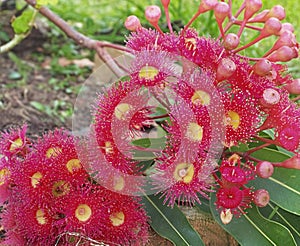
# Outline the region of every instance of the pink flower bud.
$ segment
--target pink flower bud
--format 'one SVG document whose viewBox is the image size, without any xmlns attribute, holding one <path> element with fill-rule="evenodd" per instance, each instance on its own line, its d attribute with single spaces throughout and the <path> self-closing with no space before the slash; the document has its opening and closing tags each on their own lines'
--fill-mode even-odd
<svg viewBox="0 0 300 246">
<path fill-rule="evenodd" d="M 200 4 L 198 12 L 201 13 L 203 13 L 210 10 L 214 9 L 217 4 L 218 4 L 218 0 L 202 0 Z"/>
<path fill-rule="evenodd" d="M 282 33 L 286 31 L 290 31 L 290 32 L 294 33 L 294 26 L 290 23 L 284 23 L 283 22 L 282 27 L 279 34 L 281 35 Z"/>
<path fill-rule="evenodd" d="M 271 17 L 266 21 L 262 31 L 261 33 L 267 35 L 265 36 L 275 35 L 279 35 L 279 33 L 281 29 L 282 25 L 280 21 L 276 18 L 275 17 Z"/>
<path fill-rule="evenodd" d="M 267 57 L 269 61 L 274 62 L 279 62 L 277 61 L 286 62 L 298 57 L 298 50 L 294 47 L 282 46 L 276 51 L 271 54 Z"/>
<path fill-rule="evenodd" d="M 216 79 L 219 81 L 221 81 L 230 77 L 236 70 L 236 66 L 234 62 L 231 59 L 227 58 L 223 58 L 220 62 L 217 69 L 217 74 Z"/>
<path fill-rule="evenodd" d="M 276 19 L 283 20 L 286 16 L 285 9 L 280 5 L 276 5 L 274 6 L 273 6 L 267 16 L 268 18 L 273 17 L 278 18 Z"/>
<path fill-rule="evenodd" d="M 267 161 L 262 161 L 258 163 L 256 167 L 256 172 L 259 177 L 263 178 L 267 178 L 271 177 L 274 171 L 274 167 L 273 167 L 272 163 L 271 163 Z"/>
<path fill-rule="evenodd" d="M 272 88 L 268 88 L 264 90 L 263 95 L 261 102 L 262 105 L 266 107 L 271 107 L 276 104 L 280 101 L 280 96 L 279 92 Z"/>
<path fill-rule="evenodd" d="M 140 21 L 139 18 L 133 15 L 130 16 L 129 15 L 125 21 L 124 25 L 126 28 L 127 29 L 131 31 L 135 31 L 139 28 L 141 27 Z"/>
<path fill-rule="evenodd" d="M 238 36 L 236 34 L 232 33 L 228 33 L 225 37 L 223 44 L 225 48 L 225 49 L 230 50 L 232 50 L 236 48 L 239 44 L 240 40 Z"/>
<path fill-rule="evenodd" d="M 257 75 L 264 76 L 269 75 L 272 69 L 272 64 L 269 60 L 265 59 L 261 59 L 263 60 L 259 60 L 253 67 L 253 69 L 254 73 L 259 74 Z"/>
<path fill-rule="evenodd" d="M 272 49 L 277 49 L 283 46 L 287 46 L 292 47 L 297 45 L 296 35 L 289 31 L 284 31 L 286 32 L 281 33 L 279 38 L 275 43 Z"/>
<path fill-rule="evenodd" d="M 245 20 L 249 20 L 253 15 L 261 9 L 262 5 L 262 1 L 260 0 L 245 0 L 245 7 L 244 18 Z"/>
<path fill-rule="evenodd" d="M 145 11 L 145 16 L 148 21 L 152 24 L 153 23 L 158 23 L 159 20 L 161 16 L 161 11 L 159 7 L 155 5 L 151 5 L 153 6 L 148 6 Z"/>
<path fill-rule="evenodd" d="M 259 189 L 254 192 L 254 203 L 259 207 L 264 207 L 269 203 L 270 197 L 269 192 L 267 190 L 263 189 Z"/>
<path fill-rule="evenodd" d="M 285 85 L 284 88 L 288 90 L 289 93 L 294 94 L 300 94 L 300 79 L 298 78 L 299 79 L 295 79 L 290 83 Z"/>
<path fill-rule="evenodd" d="M 229 5 L 227 3 L 223 2 L 220 2 L 215 6 L 214 10 L 214 14 L 217 21 L 217 22 L 222 23 L 227 16 L 229 15 L 230 9 Z"/>
<path fill-rule="evenodd" d="M 270 11 L 271 10 L 264 10 L 262 11 L 253 17 L 254 18 L 249 19 L 248 23 L 263 22 L 264 22 L 270 17 L 267 17 Z"/>
<path fill-rule="evenodd" d="M 274 163 L 275 167 L 276 166 L 287 168 L 291 168 L 300 170 L 300 156 L 296 155 L 280 163 Z"/>
</svg>

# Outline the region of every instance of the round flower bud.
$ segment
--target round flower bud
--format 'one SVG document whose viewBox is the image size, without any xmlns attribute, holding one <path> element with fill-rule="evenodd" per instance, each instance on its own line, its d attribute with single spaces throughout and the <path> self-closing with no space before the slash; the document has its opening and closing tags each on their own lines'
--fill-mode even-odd
<svg viewBox="0 0 300 246">
<path fill-rule="evenodd" d="M 279 34 L 281 35 L 282 33 L 286 31 L 290 31 L 290 32 L 294 33 L 295 29 L 294 31 L 294 26 L 290 23 L 284 23 L 283 22 L 282 27 Z"/>
<path fill-rule="evenodd" d="M 267 190 L 263 189 L 259 189 L 254 192 L 254 203 L 259 207 L 264 207 L 269 203 L 270 197 L 269 192 Z"/>
<path fill-rule="evenodd" d="M 298 78 L 299 79 L 295 79 L 290 83 L 286 84 L 284 87 L 289 93 L 294 94 L 300 94 L 300 79 Z"/>
<path fill-rule="evenodd" d="M 217 69 L 217 75 L 216 77 L 218 81 L 221 81 L 230 77 L 236 70 L 236 66 L 234 62 L 231 59 L 227 58 L 223 58 L 220 62 Z"/>
<path fill-rule="evenodd" d="M 232 50 L 236 48 L 239 44 L 240 40 L 238 36 L 236 34 L 232 33 L 228 33 L 225 37 L 223 44 L 225 48 L 225 49 L 230 50 Z"/>
<path fill-rule="evenodd" d="M 272 64 L 269 60 L 265 59 L 262 59 L 258 61 L 253 67 L 253 69 L 254 73 L 255 73 L 261 76 L 265 76 L 269 74 L 270 74 L 270 73 L 272 69 Z"/>
<path fill-rule="evenodd" d="M 298 57 L 298 50 L 295 48 L 293 47 L 283 46 L 271 54 L 267 57 L 269 61 L 274 62 L 286 62 Z"/>
<path fill-rule="evenodd" d="M 145 16 L 147 20 L 151 23 L 157 23 L 161 16 L 161 11 L 159 7 L 155 5 L 151 5 L 153 6 L 148 6 L 145 11 Z"/>
<path fill-rule="evenodd" d="M 275 35 L 279 35 L 279 33 L 281 29 L 282 25 L 280 21 L 276 18 L 275 17 L 271 17 L 266 21 L 262 31 L 261 33 L 267 35 L 265 36 Z"/>
<path fill-rule="evenodd" d="M 218 22 L 222 23 L 224 20 L 228 15 L 230 11 L 230 8 L 228 4 L 224 2 L 220 2 L 215 6 L 214 11 L 214 13 L 215 17 Z"/>
<path fill-rule="evenodd" d="M 200 4 L 198 12 L 202 13 L 213 9 L 218 3 L 218 0 L 202 0 Z"/>
<path fill-rule="evenodd" d="M 260 0 L 246 0 L 245 2 L 245 6 L 244 19 L 248 20 L 249 19 L 257 12 L 261 9 L 262 5 L 262 1 Z"/>
<path fill-rule="evenodd" d="M 264 90 L 263 93 L 261 101 L 261 104 L 266 107 L 272 107 L 272 106 L 277 104 L 280 100 L 280 95 L 278 91 L 272 88 L 268 88 Z"/>
<path fill-rule="evenodd" d="M 274 171 L 274 169 L 273 164 L 267 161 L 262 161 L 258 163 L 256 167 L 256 172 L 259 177 L 263 178 L 267 178 L 271 177 Z"/>
<path fill-rule="evenodd" d="M 125 21 L 124 25 L 126 28 L 127 29 L 131 31 L 135 31 L 142 26 L 141 25 L 139 18 L 134 15 L 131 15 L 130 17 L 129 15 Z"/>
<path fill-rule="evenodd" d="M 273 6 L 267 16 L 270 17 L 274 17 L 280 20 L 283 20 L 286 16 L 285 9 L 280 5 L 277 5 Z"/>
</svg>

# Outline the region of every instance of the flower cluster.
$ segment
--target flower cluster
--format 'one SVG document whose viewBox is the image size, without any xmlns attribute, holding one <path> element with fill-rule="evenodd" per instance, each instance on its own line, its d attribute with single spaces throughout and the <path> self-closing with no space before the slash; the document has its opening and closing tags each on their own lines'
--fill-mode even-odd
<svg viewBox="0 0 300 246">
<path fill-rule="evenodd" d="M 210 193 L 215 192 L 217 208 L 224 223 L 229 223 L 233 215 L 240 216 L 252 203 L 264 207 L 269 201 L 268 191 L 251 187 L 248 182 L 258 177 L 268 178 L 272 175 L 274 167 L 300 168 L 300 158 L 298 154 L 300 147 L 300 112 L 297 105 L 299 91 L 299 80 L 293 80 L 283 63 L 297 57 L 299 47 L 291 24 L 282 22 L 285 16 L 284 8 L 278 5 L 269 10 L 260 11 L 262 4 L 260 0 L 245 0 L 235 15 L 232 11 L 232 1 L 202 0 L 197 11 L 185 27 L 177 33 L 173 31 L 169 15 L 169 0 L 161 0 L 170 32 L 163 32 L 159 26 L 161 11 L 158 6 L 147 6 L 145 13 L 146 18 L 155 29 L 145 29 L 136 16 L 128 16 L 124 26 L 131 31 L 126 46 L 134 56 L 123 68 L 128 71 L 128 76 L 122 78 L 98 97 L 93 109 L 93 118 L 89 135 L 83 139 L 78 139 L 63 130 L 56 130 L 45 135 L 35 142 L 26 137 L 26 126 L 18 130 L 3 133 L 0 142 L 0 201 L 4 206 L 1 223 L 6 231 L 5 245 L 75 245 L 78 238 L 96 240 L 111 244 L 134 245 L 146 244 L 147 238 L 147 217 L 138 199 L 128 195 L 140 195 L 150 191 L 163 197 L 166 205 L 200 203 L 199 195 L 208 198 Z M 198 16 L 208 11 L 213 11 L 220 33 L 218 38 L 201 37 L 191 25 Z M 294 153 L 293 157 L 282 162 L 272 163 L 254 158 L 251 154 L 270 145 L 275 145 Z M 245 56 L 248 48 L 271 36 L 278 37 L 275 43 L 261 58 Z M 162 149 L 153 144 L 146 133 L 152 129 L 156 136 L 159 128 L 165 138 Z M 241 37 L 246 29 L 259 34 L 253 40 L 241 41 L 248 37 Z M 253 143 L 253 147 L 241 152 L 239 144 Z M 272 130 L 274 134 L 270 137 L 265 130 Z"/>
<path fill-rule="evenodd" d="M 164 106 L 169 116 L 168 122 L 163 126 L 166 132 L 166 148 L 157 156 L 155 166 L 157 173 L 154 177 L 154 187 L 161 189 L 157 192 L 165 197 L 165 203 L 172 206 L 177 202 L 181 201 L 191 204 L 199 201 L 199 194 L 205 197 L 207 192 L 216 190 L 216 204 L 223 214 L 234 214 L 238 216 L 254 202 L 258 206 L 267 205 L 269 198 L 268 192 L 264 190 L 254 191 L 255 187 L 249 187 L 248 181 L 258 177 L 267 178 L 272 175 L 271 169 L 276 166 L 300 169 L 298 153 L 300 146 L 299 124 L 300 120 L 300 112 L 295 101 L 300 99 L 294 95 L 299 93 L 299 79 L 294 80 L 287 72 L 287 68 L 283 63 L 298 57 L 299 45 L 295 37 L 293 25 L 283 22 L 286 13 L 282 6 L 277 5 L 268 10 L 261 11 L 262 5 L 261 0 L 245 0 L 236 13 L 232 13 L 232 1 L 202 0 L 195 14 L 184 28 L 177 33 L 173 29 L 169 14 L 169 1 L 161 0 L 170 32 L 163 32 L 159 25 L 161 14 L 160 8 L 154 5 L 146 8 L 145 16 L 154 29 L 143 28 L 137 16 L 130 16 L 126 19 L 125 26 L 132 33 L 128 38 L 127 45 L 135 56 L 130 72 L 140 75 L 148 74 L 148 79 L 130 73 L 130 87 L 145 86 L 162 103 L 158 106 Z M 251 153 L 273 144 L 297 154 L 292 158 L 280 163 L 272 163 L 268 166 L 262 165 L 260 160 L 252 157 Z M 199 36 L 197 32 L 191 25 L 199 15 L 212 10 L 220 32 L 219 38 L 210 38 Z M 246 55 L 249 47 L 272 36 L 277 39 L 273 46 L 260 57 L 250 57 Z M 255 140 L 260 141 L 254 148 L 243 153 L 235 153 L 229 150 L 241 143 L 249 143 Z M 219 162 L 214 147 L 222 141 L 221 160 Z M 273 137 L 263 138 L 261 133 L 269 128 L 274 132 Z M 251 40 L 247 41 L 249 32 L 259 33 Z M 180 64 L 180 70 L 173 64 Z"/>
<path fill-rule="evenodd" d="M 2 154 L 0 161 L 0 184 L 1 204 L 4 210 L 2 214 L 1 224 L 6 232 L 4 241 L 0 245 L 77 245 L 77 242 L 85 238 L 87 243 L 91 239 L 109 243 L 113 245 L 117 244 L 132 245 L 136 243 L 144 244 L 147 240 L 148 227 L 146 213 L 141 207 L 137 198 L 118 194 L 104 188 L 91 179 L 85 168 L 87 158 L 79 158 L 77 149 L 78 140 L 65 130 L 56 130 L 46 134 L 35 142 L 30 140 L 26 136 L 26 126 L 18 130 L 13 130 L 2 134 L 0 150 Z"/>
</svg>

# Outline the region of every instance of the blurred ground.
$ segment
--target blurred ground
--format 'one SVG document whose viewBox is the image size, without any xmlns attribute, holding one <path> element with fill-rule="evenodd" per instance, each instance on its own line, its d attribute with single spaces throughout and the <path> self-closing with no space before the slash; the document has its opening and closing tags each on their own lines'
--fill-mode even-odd
<svg viewBox="0 0 300 246">
<path fill-rule="evenodd" d="M 43 47 L 45 42 L 49 42 L 43 33 L 37 29 L 33 29 L 32 33 L 20 44 L 13 49 L 12 52 L 0 55 L 0 130 L 8 129 L 13 126 L 19 126 L 26 122 L 29 127 L 29 135 L 39 135 L 49 129 L 53 129 L 56 127 L 71 127 L 71 118 L 64 115 L 58 115 L 64 112 L 64 107 L 73 105 L 76 97 L 75 93 L 66 92 L 65 86 L 57 87 L 49 86 L 49 81 L 59 81 L 63 80 L 62 75 L 53 75 L 50 65 L 51 57 Z M 6 23 L 12 13 L 1 11 L 0 17 L 1 31 L 9 36 L 13 35 L 9 23 Z M 78 81 L 78 86 L 83 81 Z"/>
</svg>

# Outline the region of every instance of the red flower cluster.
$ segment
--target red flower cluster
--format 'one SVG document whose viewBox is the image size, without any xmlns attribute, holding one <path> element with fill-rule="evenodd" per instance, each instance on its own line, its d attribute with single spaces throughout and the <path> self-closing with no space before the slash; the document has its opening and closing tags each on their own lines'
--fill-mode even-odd
<svg viewBox="0 0 300 246">
<path fill-rule="evenodd" d="M 253 199 L 253 194 L 252 188 L 247 188 L 246 186 L 249 181 L 250 180 L 254 179 L 255 171 L 255 167 L 251 162 L 243 163 L 242 164 L 241 159 L 238 155 L 234 154 L 227 160 L 223 160 L 219 168 L 220 176 L 219 179 L 215 173 L 215 177 L 220 187 L 217 191 L 216 195 L 217 199 L 216 203 L 218 208 L 224 213 L 229 211 L 233 214 L 238 215 L 245 212 L 243 211 L 250 206 L 250 204 Z"/>
<path fill-rule="evenodd" d="M 299 82 L 286 73 L 287 69 L 282 63 L 298 57 L 299 45 L 295 39 L 294 30 L 290 23 L 281 23 L 285 16 L 284 8 L 278 5 L 271 9 L 260 12 L 262 5 L 261 1 L 245 0 L 235 15 L 232 11 L 232 2 L 202 0 L 197 12 L 183 29 L 176 34 L 173 30 L 168 11 L 170 1 L 162 1 L 170 33 L 164 33 L 158 25 L 161 14 L 159 6 L 149 6 L 145 12 L 146 18 L 156 30 L 143 28 L 136 16 L 129 16 L 124 25 L 132 32 L 127 41 L 127 46 L 135 56 L 130 72 L 130 85 L 135 89 L 137 85 L 146 87 L 166 110 L 170 119 L 164 126 L 167 136 L 166 148 L 157 159 L 155 166 L 157 172 L 154 176 L 154 185 L 165 198 L 165 202 L 172 206 L 179 200 L 189 203 L 199 202 L 198 194 L 205 196 L 212 188 L 212 175 L 217 181 L 217 205 L 224 213 L 229 211 L 238 215 L 250 206 L 251 201 L 258 205 L 262 203 L 257 196 L 267 198 L 266 192 L 252 192 L 253 188 L 247 188 L 248 181 L 255 178 L 255 162 L 251 162 L 250 154 L 244 153 L 243 165 L 239 156 L 234 162 L 224 159 L 218 167 L 215 148 L 221 141 L 223 156 L 232 155 L 230 148 L 241 143 L 251 142 L 255 138 L 265 143 L 251 151 L 253 152 L 273 143 L 295 153 L 300 149 L 300 125 L 299 110 L 294 101 L 290 99 L 290 94 L 299 94 Z M 208 11 L 213 11 L 221 34 L 217 39 L 202 37 L 190 26 L 199 15 Z M 271 36 L 277 37 L 275 44 L 260 58 L 253 58 L 239 54 L 240 51 L 247 52 L 247 48 Z M 260 32 L 256 38 L 242 45 L 240 41 L 245 29 Z M 265 139 L 259 136 L 260 132 L 267 129 L 275 129 L 274 139 Z M 147 70 L 147 79 L 140 77 Z M 286 164 L 295 168 L 298 164 Z M 237 29 L 231 28 L 238 25 Z"/>
<path fill-rule="evenodd" d="M 81 236 L 95 240 L 118 244 L 131 245 L 138 242 L 144 244 L 147 240 L 148 225 L 146 213 L 141 207 L 137 198 L 117 194 L 100 186 L 93 181 L 85 169 L 86 164 L 79 157 L 77 153 L 78 140 L 67 132 L 63 130 L 56 130 L 45 135 L 35 142 L 28 140 L 25 135 L 26 127 L 4 133 L 1 139 L 1 151 L 3 155 L 0 160 L 0 182 L 1 204 L 5 208 L 1 216 L 1 224 L 6 232 L 5 240 L 0 245 L 75 245 Z"/>
<path fill-rule="evenodd" d="M 265 206 L 269 200 L 268 191 L 248 187 L 248 182 L 255 178 L 255 173 L 267 179 L 272 173 L 270 165 L 299 168 L 299 155 L 279 164 L 259 164 L 255 171 L 255 163 L 261 161 L 250 157 L 251 153 L 273 143 L 296 153 L 300 146 L 300 112 L 290 94 L 299 92 L 299 83 L 286 74 L 286 67 L 276 62 L 285 62 L 297 57 L 299 47 L 290 24 L 281 22 L 286 15 L 281 5 L 267 11 L 260 12 L 261 0 L 245 0 L 237 14 L 233 14 L 231 5 L 223 1 L 211 0 L 202 0 L 197 12 L 183 29 L 176 33 L 172 29 L 168 8 L 170 1 L 162 0 L 170 33 L 163 33 L 158 24 L 161 13 L 159 6 L 149 6 L 144 14 L 156 30 L 143 28 L 136 16 L 127 17 L 125 25 L 131 32 L 126 45 L 134 56 L 127 69 L 129 74 L 99 96 L 94 107 L 90 135 L 82 142 L 65 131 L 59 130 L 48 133 L 34 143 L 26 138 L 26 127 L 2 135 L 0 143 L 0 185 L 1 203 L 7 201 L 1 222 L 7 232 L 4 244 L 10 245 L 51 245 L 58 242 L 61 246 L 76 244 L 76 237 L 126 245 L 143 244 L 147 241 L 147 217 L 138 200 L 124 194 L 137 195 L 151 191 L 164 197 L 164 202 L 172 206 L 178 201 L 189 204 L 200 203 L 199 194 L 207 198 L 209 192 L 216 190 L 216 204 L 223 217 L 234 214 L 238 216 L 254 203 L 259 206 Z M 215 39 L 202 37 L 190 26 L 198 16 L 207 11 L 213 11 L 220 31 L 220 37 Z M 159 128 L 165 132 L 166 144 L 163 150 L 137 145 L 134 141 L 145 136 L 146 129 Z M 277 42 L 260 58 L 252 58 L 238 54 L 252 45 L 272 35 L 277 36 Z M 255 138 L 265 143 L 241 155 L 232 153 L 231 148 L 241 143 L 251 142 Z M 137 153 L 152 152 L 151 172 L 139 164 Z M 258 37 L 241 46 L 240 40 L 246 28 L 259 32 Z M 265 129 L 275 129 L 274 138 L 263 138 L 258 134 Z M 145 181 L 144 176 L 150 177 L 151 182 Z M 220 155 L 223 159 L 218 166 Z M 237 24 L 238 29 L 230 28 Z"/>
</svg>

